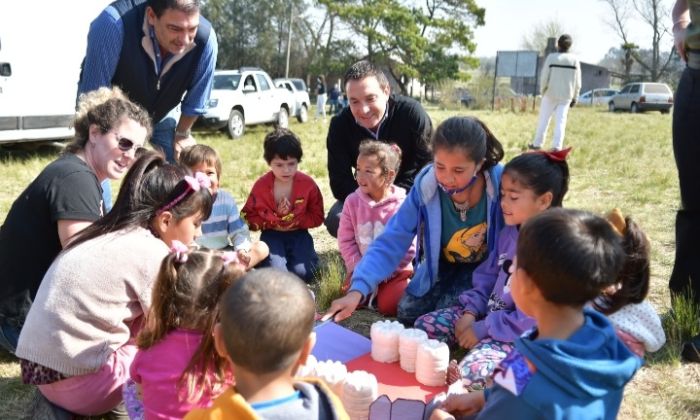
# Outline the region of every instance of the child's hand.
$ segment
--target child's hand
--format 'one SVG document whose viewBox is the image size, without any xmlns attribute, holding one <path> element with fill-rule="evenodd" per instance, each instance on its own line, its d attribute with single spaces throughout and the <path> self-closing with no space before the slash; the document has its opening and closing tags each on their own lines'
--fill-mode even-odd
<svg viewBox="0 0 700 420">
<path fill-rule="evenodd" d="M 334 321 L 338 322 L 351 316 L 359 304 L 363 297 L 361 293 L 353 290 L 344 296 L 333 301 L 330 307 L 321 319 L 324 321 L 328 319 L 332 316 L 334 316 Z"/>
<path fill-rule="evenodd" d="M 479 341 L 474 332 L 473 327 L 469 326 L 458 336 L 456 332 L 456 338 L 460 345 L 461 346 L 466 349 L 470 349 L 476 345 Z"/>
<path fill-rule="evenodd" d="M 290 221 L 292 222 L 286 223 L 282 223 L 278 225 L 275 229 L 275 230 L 280 231 L 287 231 L 294 230 L 298 228 L 298 221 L 294 220 Z"/>
<path fill-rule="evenodd" d="M 481 411 L 485 404 L 485 400 L 483 391 L 477 391 L 463 394 L 450 394 L 442 404 L 439 408 L 454 415 L 463 416 L 473 415 Z M 450 418 L 448 417 L 437 417 L 438 419 L 445 418 Z"/>
<path fill-rule="evenodd" d="M 467 329 L 472 327 L 471 326 L 475 320 L 474 315 L 470 313 L 465 313 L 455 324 L 455 336 L 459 336 L 463 334 Z"/>
<path fill-rule="evenodd" d="M 240 263 L 244 266 L 246 270 L 250 269 L 249 265 L 250 263 L 251 258 L 248 252 L 249 251 L 243 250 L 245 249 L 241 249 L 237 251 L 236 252 Z"/>
<path fill-rule="evenodd" d="M 431 420 L 454 420 L 455 418 L 453 415 L 443 410 L 439 409 L 434 409 L 431 414 L 430 419 Z"/>
<path fill-rule="evenodd" d="M 288 199 L 285 197 L 279 201 L 277 208 L 277 211 L 278 215 L 283 216 L 287 214 L 291 211 L 291 204 Z"/>
</svg>

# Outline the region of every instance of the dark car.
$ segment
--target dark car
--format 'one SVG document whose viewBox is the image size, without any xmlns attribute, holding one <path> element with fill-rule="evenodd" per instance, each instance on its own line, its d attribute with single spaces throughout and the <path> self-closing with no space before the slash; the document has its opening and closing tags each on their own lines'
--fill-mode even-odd
<svg viewBox="0 0 700 420">
<path fill-rule="evenodd" d="M 476 102 L 476 98 L 468 92 L 465 91 L 460 94 L 460 104 L 463 106 L 468 108 L 473 106 Z"/>
</svg>

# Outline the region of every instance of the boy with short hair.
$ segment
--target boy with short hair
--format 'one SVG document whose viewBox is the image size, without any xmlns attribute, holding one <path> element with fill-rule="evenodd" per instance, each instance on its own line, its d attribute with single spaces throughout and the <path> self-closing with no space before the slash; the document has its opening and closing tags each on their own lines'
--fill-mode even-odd
<svg viewBox="0 0 700 420">
<path fill-rule="evenodd" d="M 214 199 L 212 210 L 210 217 L 202 223 L 202 236 L 197 239 L 198 244 L 211 249 L 220 249 L 232 247 L 237 253 L 240 260 L 245 263 L 247 269 L 254 267 L 268 256 L 269 252 L 267 245 L 263 242 L 251 239 L 248 227 L 240 217 L 236 201 L 230 193 L 219 188 L 221 180 L 222 164 L 217 152 L 207 145 L 199 144 L 187 148 L 180 153 L 179 160 L 180 164 L 190 169 L 193 173 L 202 172 L 210 178 L 211 184 L 210 191 Z"/>
<path fill-rule="evenodd" d="M 622 400 L 624 387 L 640 367 L 643 360 L 633 354 L 617 336 L 615 330 L 605 316 L 591 309 L 584 309 L 585 305 L 600 294 L 603 289 L 620 281 L 620 277 L 649 265 L 648 257 L 640 257 L 638 242 L 623 240 L 606 220 L 586 212 L 557 208 L 548 210 L 528 220 L 520 230 L 511 283 L 511 294 L 518 308 L 536 320 L 537 328 L 515 340 L 515 348 L 500 364 L 493 376 L 494 386 L 483 391 L 449 396 L 431 416 L 431 420 L 454 419 L 449 413 L 461 415 L 477 415 L 477 419 L 615 419 Z"/>
<path fill-rule="evenodd" d="M 289 130 L 280 128 L 264 137 L 264 157 L 271 170 L 256 181 L 240 214 L 252 230 L 262 230 L 260 240 L 266 243 L 270 252 L 269 260 L 263 263 L 279 269 L 293 272 L 307 282 L 311 281 L 318 262 L 313 240 L 307 229 L 320 226 L 324 219 L 323 201 L 321 191 L 313 179 L 297 169 L 303 153 L 299 138 Z"/>
<path fill-rule="evenodd" d="M 236 385 L 217 398 L 211 408 L 194 410 L 186 416 L 186 420 L 211 419 L 349 419 L 338 398 L 321 381 L 312 379 L 295 380 L 294 375 L 298 367 L 304 364 L 315 342 L 314 324 L 315 304 L 306 286 L 294 274 L 270 268 L 251 271 L 228 289 L 220 303 L 220 323 L 214 328 L 214 339 L 217 352 L 229 360 L 236 379 Z"/>
</svg>

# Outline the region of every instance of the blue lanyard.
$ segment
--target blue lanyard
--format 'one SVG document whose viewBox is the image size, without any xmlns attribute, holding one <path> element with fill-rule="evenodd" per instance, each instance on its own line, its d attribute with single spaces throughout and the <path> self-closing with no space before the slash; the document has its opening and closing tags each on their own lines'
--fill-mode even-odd
<svg viewBox="0 0 700 420">
<path fill-rule="evenodd" d="M 149 25 L 149 36 L 153 45 L 154 52 L 155 56 L 155 60 L 156 74 L 160 79 L 160 75 L 162 68 L 162 64 L 163 64 L 159 45 L 156 38 L 153 26 Z"/>
</svg>

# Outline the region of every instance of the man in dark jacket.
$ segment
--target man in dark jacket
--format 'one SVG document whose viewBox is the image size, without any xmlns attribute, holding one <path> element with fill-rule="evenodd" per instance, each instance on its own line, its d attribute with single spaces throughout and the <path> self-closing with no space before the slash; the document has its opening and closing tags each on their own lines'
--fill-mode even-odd
<svg viewBox="0 0 700 420">
<path fill-rule="evenodd" d="M 414 177 L 422 167 L 432 159 L 429 144 L 432 128 L 431 120 L 420 104 L 411 98 L 391 94 L 388 80 L 381 70 L 368 61 L 359 61 L 351 66 L 344 76 L 344 83 L 349 102 L 349 106 L 332 118 L 327 138 L 328 166 L 331 190 L 337 201 L 330 210 L 325 220 L 325 224 L 330 234 L 336 238 L 340 215 L 345 198 L 357 189 L 358 185 L 353 174 L 359 152 L 359 144 L 366 139 L 373 139 L 397 144 L 402 152 L 402 159 L 400 168 L 394 183 L 408 190 L 413 186 Z"/>
</svg>

